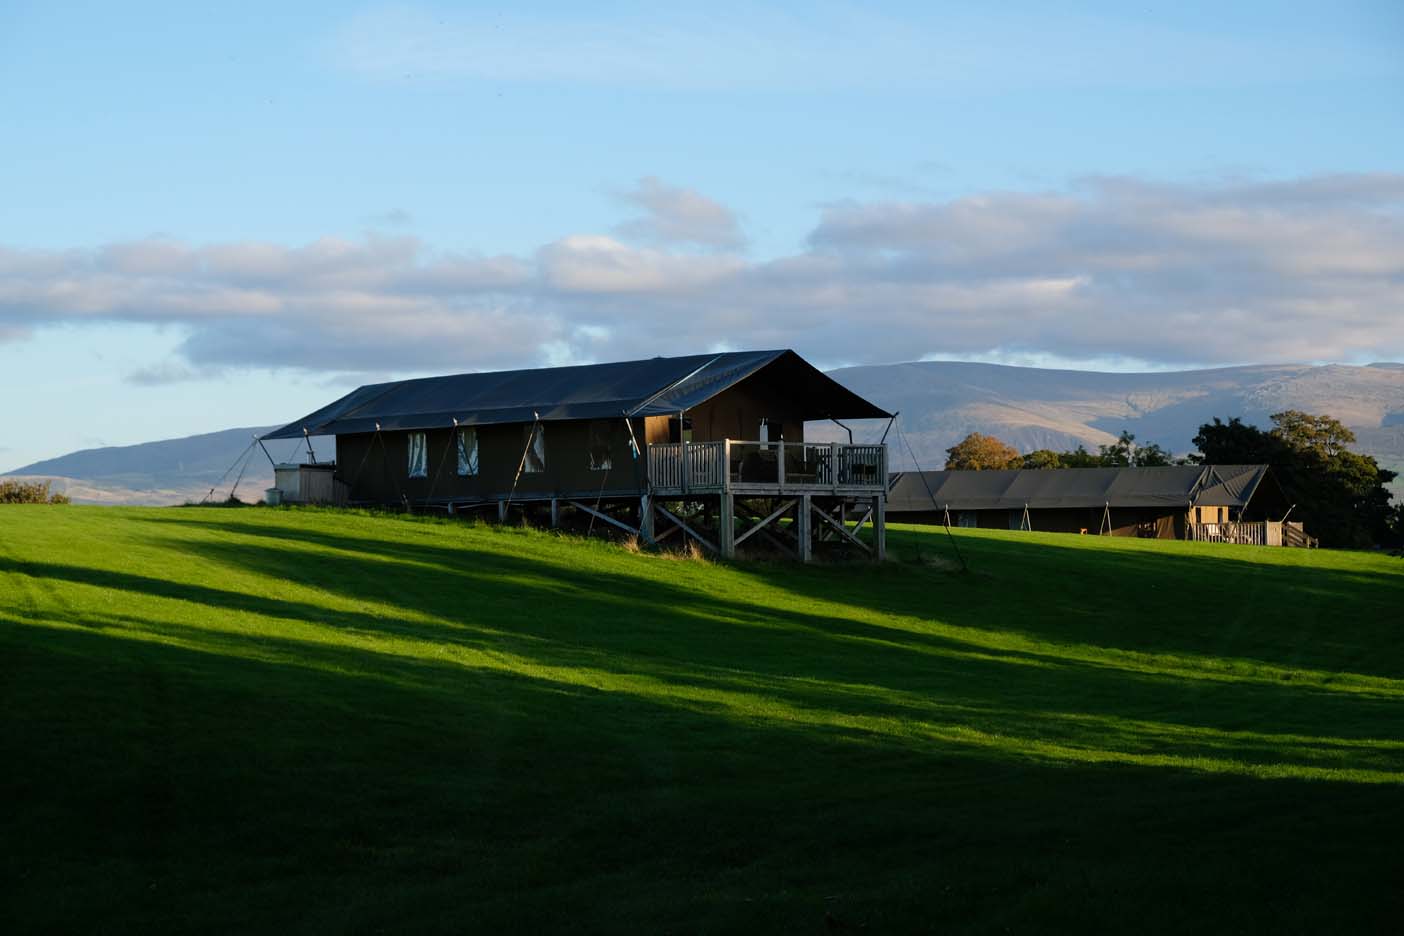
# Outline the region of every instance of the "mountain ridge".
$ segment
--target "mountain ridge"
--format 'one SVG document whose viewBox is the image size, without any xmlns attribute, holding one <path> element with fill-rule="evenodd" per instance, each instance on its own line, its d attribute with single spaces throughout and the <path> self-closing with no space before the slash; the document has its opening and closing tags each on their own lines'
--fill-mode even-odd
<svg viewBox="0 0 1404 936">
<path fill-rule="evenodd" d="M 1112 442 L 1123 430 L 1133 432 L 1141 443 L 1155 442 L 1178 454 L 1189 453 L 1198 426 L 1219 416 L 1267 426 L 1271 412 L 1296 408 L 1341 419 L 1357 433 L 1357 451 L 1375 456 L 1384 466 L 1404 473 L 1404 362 L 1378 362 L 1367 365 L 1257 364 L 1194 370 L 1127 373 L 949 361 L 919 361 L 838 368 L 829 375 L 889 410 L 899 412 L 891 459 L 893 469 L 942 467 L 946 449 L 973 430 L 994 435 L 1019 449 L 1095 447 Z M 124 446 L 82 450 L 17 468 L 6 476 L 48 477 L 83 503 L 167 503 L 204 497 L 265 427 L 242 427 L 181 438 Z M 272 470 L 262 452 L 254 452 L 239 490 L 255 496 L 272 483 Z M 876 441 L 887 430 L 887 420 L 849 422 L 856 441 Z M 846 431 L 831 423 L 811 423 L 805 434 L 816 441 L 846 441 Z M 324 453 L 333 450 L 330 440 L 313 439 L 313 445 Z M 291 458 L 291 451 L 274 450 L 273 458 Z M 1396 497 L 1404 497 L 1404 484 L 1395 482 Z"/>
</svg>

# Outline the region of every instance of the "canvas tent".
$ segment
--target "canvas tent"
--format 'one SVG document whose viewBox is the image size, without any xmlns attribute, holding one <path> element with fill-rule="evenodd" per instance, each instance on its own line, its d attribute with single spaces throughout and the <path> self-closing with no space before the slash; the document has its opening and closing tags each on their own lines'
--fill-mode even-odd
<svg viewBox="0 0 1404 936">
<path fill-rule="evenodd" d="M 1127 467 L 1036 470 L 898 472 L 892 477 L 887 509 L 892 519 L 968 526 L 1184 538 L 1189 524 L 1281 519 L 1289 507 L 1267 465 L 1213 465 L 1146 468 Z"/>
</svg>

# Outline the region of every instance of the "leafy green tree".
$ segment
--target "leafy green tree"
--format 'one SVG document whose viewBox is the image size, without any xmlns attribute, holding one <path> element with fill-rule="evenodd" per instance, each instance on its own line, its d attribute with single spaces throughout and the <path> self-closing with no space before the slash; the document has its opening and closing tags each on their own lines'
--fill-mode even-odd
<svg viewBox="0 0 1404 936">
<path fill-rule="evenodd" d="M 1226 423 L 1217 418 L 1201 427 L 1194 441 L 1204 463 L 1217 464 L 1267 463 L 1273 467 L 1288 498 L 1295 505 L 1291 518 L 1303 521 L 1309 531 L 1328 546 L 1363 547 L 1391 542 L 1398 536 L 1399 509 L 1391 504 L 1387 485 L 1397 474 L 1379 466 L 1372 457 L 1360 455 L 1345 447 L 1355 438 L 1349 429 L 1330 417 L 1288 411 L 1272 416 L 1275 426 L 1268 432 L 1233 418 Z"/>
<path fill-rule="evenodd" d="M 1287 410 L 1270 416 L 1275 426 L 1271 433 L 1298 451 L 1310 451 L 1323 458 L 1333 458 L 1347 451 L 1347 447 L 1357 441 L 1353 432 L 1338 420 L 1328 416 L 1318 416 L 1295 410 Z"/>
<path fill-rule="evenodd" d="M 990 470 L 1022 467 L 1023 461 L 1017 450 L 995 437 L 973 432 L 960 442 L 947 450 L 948 458 L 945 465 L 946 470 Z"/>
<path fill-rule="evenodd" d="M 1066 451 L 1058 455 L 1061 467 L 1070 468 L 1102 467 L 1103 463 L 1100 455 L 1089 452 L 1083 445 L 1079 445 L 1075 450 Z"/>
<path fill-rule="evenodd" d="M 1039 449 L 1022 455 L 1022 468 L 1036 470 L 1046 470 L 1064 467 L 1059 453 L 1049 449 Z"/>
<path fill-rule="evenodd" d="M 1105 467 L 1117 467 L 1130 466 L 1134 464 L 1135 436 L 1128 431 L 1123 430 L 1119 437 L 1117 442 L 1112 445 L 1103 445 L 1099 447 L 1099 463 Z"/>
<path fill-rule="evenodd" d="M 1163 467 L 1172 465 L 1176 462 L 1171 453 L 1164 449 L 1158 443 L 1150 443 L 1136 448 L 1134 456 L 1134 464 L 1139 467 Z"/>
<path fill-rule="evenodd" d="M 1137 446 L 1135 434 L 1124 430 L 1114 444 L 1100 446 L 1096 454 L 1089 452 L 1081 444 L 1077 449 L 1060 453 L 1050 453 L 1057 461 L 1057 465 L 1047 465 L 1042 467 L 1158 467 L 1167 466 L 1175 463 L 1171 453 L 1155 443 Z"/>
</svg>

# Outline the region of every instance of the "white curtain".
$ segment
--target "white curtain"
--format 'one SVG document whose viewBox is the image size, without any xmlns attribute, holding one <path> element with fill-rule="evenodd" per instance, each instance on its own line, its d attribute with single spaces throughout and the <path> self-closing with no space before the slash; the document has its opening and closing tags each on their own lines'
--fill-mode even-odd
<svg viewBox="0 0 1404 936">
<path fill-rule="evenodd" d="M 590 422 L 589 427 L 590 434 L 588 454 L 590 470 L 605 471 L 612 469 L 611 438 L 612 427 L 611 422 L 600 420 Z"/>
<path fill-rule="evenodd" d="M 427 477 L 427 457 L 425 432 L 410 432 L 408 436 L 408 477 Z"/>
<path fill-rule="evenodd" d="M 544 425 L 537 423 L 527 427 L 529 439 L 523 473 L 540 473 L 545 471 L 546 461 L 546 452 L 544 438 Z"/>
<path fill-rule="evenodd" d="M 478 442 L 475 428 L 459 429 L 458 435 L 457 458 L 457 473 L 461 476 L 476 476 L 478 472 Z"/>
</svg>

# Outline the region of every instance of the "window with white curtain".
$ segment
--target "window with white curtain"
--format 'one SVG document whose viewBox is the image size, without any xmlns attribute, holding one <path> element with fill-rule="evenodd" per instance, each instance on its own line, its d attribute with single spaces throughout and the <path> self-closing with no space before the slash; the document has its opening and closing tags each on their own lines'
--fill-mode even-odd
<svg viewBox="0 0 1404 936">
<path fill-rule="evenodd" d="M 534 423 L 524 427 L 524 441 L 526 445 L 526 454 L 523 466 L 523 473 L 541 473 L 545 471 L 546 465 L 546 451 L 544 437 L 544 425 L 540 423 Z"/>
<path fill-rule="evenodd" d="M 594 420 L 589 423 L 588 458 L 590 470 L 599 471 L 609 471 L 612 467 L 612 435 L 613 425 L 610 421 L 602 420 Z"/>
<path fill-rule="evenodd" d="M 475 428 L 463 428 L 457 432 L 457 472 L 459 476 L 476 476 L 479 471 L 478 439 Z"/>
<path fill-rule="evenodd" d="M 410 432 L 408 436 L 408 477 L 417 478 L 427 477 L 427 455 L 426 436 L 424 432 Z"/>
</svg>

